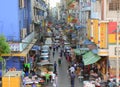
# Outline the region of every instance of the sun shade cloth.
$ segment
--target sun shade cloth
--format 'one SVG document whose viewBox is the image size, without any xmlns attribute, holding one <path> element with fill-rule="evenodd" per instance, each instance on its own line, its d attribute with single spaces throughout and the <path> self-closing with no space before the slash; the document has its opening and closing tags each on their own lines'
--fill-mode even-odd
<svg viewBox="0 0 120 87">
<path fill-rule="evenodd" d="M 90 51 L 88 52 L 83 55 L 83 59 L 84 65 L 89 65 L 95 63 L 102 58 L 99 58 L 101 57 L 95 54 Z"/>
</svg>

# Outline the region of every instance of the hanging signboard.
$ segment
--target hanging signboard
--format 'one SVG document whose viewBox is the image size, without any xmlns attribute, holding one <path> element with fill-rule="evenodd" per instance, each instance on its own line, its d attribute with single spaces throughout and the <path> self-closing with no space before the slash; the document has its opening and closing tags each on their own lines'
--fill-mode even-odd
<svg viewBox="0 0 120 87">
<path fill-rule="evenodd" d="M 100 48 L 107 48 L 107 23 L 106 22 L 102 22 L 101 24 L 100 22 Z"/>
<path fill-rule="evenodd" d="M 98 34 L 99 36 L 98 31 L 98 20 L 97 19 L 93 19 L 93 40 L 97 45 L 98 43 Z"/>
<path fill-rule="evenodd" d="M 90 39 L 91 35 L 91 20 L 89 18 L 87 21 L 87 38 Z"/>
</svg>

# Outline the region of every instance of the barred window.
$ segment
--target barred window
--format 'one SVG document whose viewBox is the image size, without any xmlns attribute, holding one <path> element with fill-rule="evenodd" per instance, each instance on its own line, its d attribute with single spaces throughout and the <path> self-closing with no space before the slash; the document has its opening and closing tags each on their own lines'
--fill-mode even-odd
<svg viewBox="0 0 120 87">
<path fill-rule="evenodd" d="M 120 9 L 120 0 L 110 0 L 109 6 L 109 10 L 113 10 L 114 11 Z"/>
</svg>

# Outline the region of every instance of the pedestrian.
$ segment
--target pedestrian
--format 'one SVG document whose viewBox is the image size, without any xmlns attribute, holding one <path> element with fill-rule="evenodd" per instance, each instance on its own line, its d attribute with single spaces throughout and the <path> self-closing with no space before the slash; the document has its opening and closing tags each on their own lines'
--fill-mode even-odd
<svg viewBox="0 0 120 87">
<path fill-rule="evenodd" d="M 53 87 L 57 87 L 58 86 L 57 79 L 58 81 L 57 72 L 55 78 L 53 82 Z"/>
<path fill-rule="evenodd" d="M 54 65 L 54 71 L 56 74 L 57 70 L 57 64 L 55 60 Z"/>
<path fill-rule="evenodd" d="M 60 57 L 62 57 L 62 53 L 63 51 L 61 49 L 60 53 Z"/>
<path fill-rule="evenodd" d="M 53 53 L 53 57 L 54 59 L 55 52 L 54 50 Z"/>
<path fill-rule="evenodd" d="M 54 44 L 53 49 L 54 52 L 56 47 L 56 46 Z"/>
<path fill-rule="evenodd" d="M 76 71 L 75 70 L 74 65 L 73 64 L 69 69 L 71 73 Z"/>
<path fill-rule="evenodd" d="M 51 76 L 52 76 L 51 82 L 54 82 L 55 81 L 56 73 L 54 71 Z"/>
<path fill-rule="evenodd" d="M 29 68 L 26 64 L 25 69 L 25 75 L 28 76 L 29 74 Z"/>
<path fill-rule="evenodd" d="M 61 66 L 61 58 L 59 58 L 58 61 L 59 66 Z"/>
<path fill-rule="evenodd" d="M 75 76 L 74 72 L 72 72 L 70 77 L 71 81 L 71 87 L 74 87 L 75 80 Z"/>
<path fill-rule="evenodd" d="M 70 72 L 71 74 L 70 70 L 70 66 L 68 66 L 67 71 L 67 72 L 70 77 Z"/>
<path fill-rule="evenodd" d="M 56 45 L 56 51 L 58 51 L 58 45 Z"/>
</svg>

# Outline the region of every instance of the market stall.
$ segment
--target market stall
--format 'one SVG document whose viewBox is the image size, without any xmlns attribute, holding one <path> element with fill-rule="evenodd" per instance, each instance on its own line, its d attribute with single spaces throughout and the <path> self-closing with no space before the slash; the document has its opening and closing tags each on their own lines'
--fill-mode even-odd
<svg viewBox="0 0 120 87">
<path fill-rule="evenodd" d="M 28 76 L 23 79 L 23 82 L 26 87 L 32 86 L 34 83 L 37 87 L 39 84 L 39 87 L 41 87 L 41 84 L 45 82 L 44 80 L 36 75 L 35 76 L 29 77 Z"/>
</svg>

